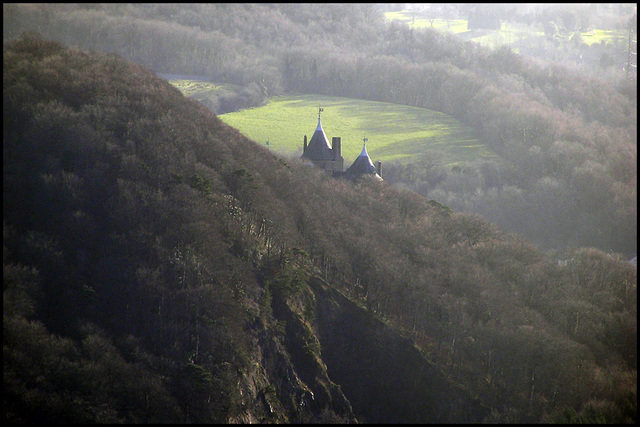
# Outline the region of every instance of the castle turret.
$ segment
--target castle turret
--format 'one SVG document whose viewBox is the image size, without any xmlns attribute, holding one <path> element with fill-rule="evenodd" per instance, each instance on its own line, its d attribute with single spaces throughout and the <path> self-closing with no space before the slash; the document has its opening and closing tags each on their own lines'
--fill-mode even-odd
<svg viewBox="0 0 640 427">
<path fill-rule="evenodd" d="M 381 170 L 381 162 L 378 162 L 378 167 L 374 166 L 372 161 L 367 152 L 366 145 L 367 138 L 363 138 L 363 148 L 361 153 L 350 167 L 345 172 L 348 178 L 352 179 L 356 179 L 361 176 L 371 176 L 378 180 L 383 180 L 379 173 Z"/>
<path fill-rule="evenodd" d="M 333 137 L 333 147 L 329 145 L 328 140 L 322 126 L 320 113 L 324 110 L 320 107 L 318 117 L 318 125 L 307 146 L 305 136 L 302 158 L 310 161 L 315 165 L 331 172 L 343 172 L 343 159 L 341 155 L 341 142 L 339 137 Z"/>
<path fill-rule="evenodd" d="M 325 133 L 322 127 L 321 120 L 319 114 L 317 127 L 311 138 L 303 155 L 303 157 L 307 158 L 312 161 L 329 161 L 333 160 L 333 154 Z"/>
</svg>

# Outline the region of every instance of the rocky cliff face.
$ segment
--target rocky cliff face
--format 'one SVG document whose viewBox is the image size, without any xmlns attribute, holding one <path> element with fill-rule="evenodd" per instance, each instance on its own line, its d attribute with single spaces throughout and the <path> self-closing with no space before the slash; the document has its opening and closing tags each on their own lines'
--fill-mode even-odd
<svg viewBox="0 0 640 427">
<path fill-rule="evenodd" d="M 283 292 L 274 285 L 272 289 L 266 288 L 263 297 L 267 304 L 266 311 L 270 314 L 261 316 L 252 326 L 253 348 L 252 360 L 247 372 L 241 374 L 238 386 L 243 397 L 238 415 L 230 419 L 229 422 L 254 423 L 358 423 L 357 419 L 348 400 L 339 386 L 330 378 L 321 354 L 321 347 L 314 324 L 314 308 L 316 297 L 309 286 L 302 286 L 296 293 Z"/>
<path fill-rule="evenodd" d="M 244 403 L 242 415 L 231 421 L 246 422 L 431 423 L 481 422 L 489 412 L 463 388 L 452 383 L 435 367 L 428 362 L 410 341 L 316 277 L 310 277 L 303 293 L 285 298 L 275 292 L 271 305 L 273 310 L 273 324 L 279 331 L 275 334 L 267 328 L 256 327 L 254 371 L 243 375 Z"/>
<path fill-rule="evenodd" d="M 378 423 L 447 423 L 480 422 L 487 414 L 487 409 L 481 406 L 478 399 L 471 397 L 468 392 L 451 382 L 422 356 L 413 343 L 322 282 L 316 279 L 310 282 L 317 301 L 317 324 L 323 357 L 332 380 L 339 384 L 352 405 L 359 422 Z"/>
</svg>

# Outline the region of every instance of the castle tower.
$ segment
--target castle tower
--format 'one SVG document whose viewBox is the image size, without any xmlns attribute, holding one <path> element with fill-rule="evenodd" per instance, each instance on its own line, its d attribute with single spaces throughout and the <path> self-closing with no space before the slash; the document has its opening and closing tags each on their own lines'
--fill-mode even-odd
<svg viewBox="0 0 640 427">
<path fill-rule="evenodd" d="M 341 140 L 338 136 L 332 139 L 333 146 L 330 145 L 321 124 L 321 113 L 323 109 L 319 107 L 318 122 L 317 127 L 308 144 L 306 142 L 306 135 L 304 141 L 302 158 L 310 161 L 315 165 L 329 172 L 343 172 L 343 159 L 341 153 Z"/>
<path fill-rule="evenodd" d="M 381 172 L 381 162 L 377 161 L 377 166 L 374 165 L 368 154 L 366 147 L 367 137 L 363 138 L 363 148 L 361 153 L 350 167 L 345 172 L 349 179 L 356 179 L 362 176 L 370 176 L 377 180 L 382 181 Z"/>
</svg>

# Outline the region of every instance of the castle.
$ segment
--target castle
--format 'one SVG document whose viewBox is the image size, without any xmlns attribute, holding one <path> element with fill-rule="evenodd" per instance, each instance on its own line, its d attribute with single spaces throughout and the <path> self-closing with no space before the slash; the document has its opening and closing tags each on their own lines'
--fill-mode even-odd
<svg viewBox="0 0 640 427">
<path fill-rule="evenodd" d="M 342 176 L 348 179 L 355 180 L 361 177 L 370 177 L 377 180 L 382 181 L 381 166 L 380 160 L 374 165 L 366 150 L 366 138 L 363 139 L 363 148 L 361 153 L 356 159 L 352 165 L 344 172 L 344 160 L 341 153 L 341 137 L 333 137 L 330 145 L 321 124 L 321 113 L 323 109 L 319 107 L 318 120 L 318 125 L 308 144 L 307 141 L 307 135 L 304 135 L 302 159 L 309 161 L 314 165 L 330 173 L 334 176 Z"/>
</svg>

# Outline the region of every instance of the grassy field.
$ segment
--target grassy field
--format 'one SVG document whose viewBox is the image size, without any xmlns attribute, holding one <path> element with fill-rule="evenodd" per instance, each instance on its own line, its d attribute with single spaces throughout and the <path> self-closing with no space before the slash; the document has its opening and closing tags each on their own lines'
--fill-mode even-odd
<svg viewBox="0 0 640 427">
<path fill-rule="evenodd" d="M 466 19 L 453 19 L 449 20 L 441 19 L 434 19 L 432 24 L 427 18 L 416 15 L 409 11 L 399 11 L 397 12 L 386 12 L 385 16 L 387 20 L 396 20 L 405 23 L 412 28 L 433 28 L 439 31 L 446 32 L 457 35 L 466 40 L 470 40 L 478 43 L 484 46 L 489 46 L 494 48 L 505 44 L 509 45 L 519 40 L 535 36 L 544 36 L 543 31 L 534 32 L 529 28 L 519 25 L 514 25 L 507 23 L 503 23 L 500 30 L 486 30 L 480 29 L 468 30 Z"/>
<path fill-rule="evenodd" d="M 390 21 L 396 20 L 407 24 L 412 28 L 423 28 L 432 27 L 435 29 L 447 31 L 451 32 L 455 34 L 468 31 L 467 28 L 467 20 L 457 19 L 448 20 L 440 19 L 434 19 L 433 24 L 426 18 L 414 13 L 410 11 L 394 11 L 390 12 L 385 12 L 385 18 Z"/>
<path fill-rule="evenodd" d="M 270 149 L 284 155 L 301 156 L 304 134 L 310 140 L 317 126 L 318 108 L 323 108 L 322 125 L 329 142 L 334 135 L 341 137 L 345 168 L 351 165 L 362 150 L 363 138 L 367 138 L 367 150 L 372 160 L 410 162 L 428 156 L 435 151 L 441 152 L 443 164 L 450 165 L 480 158 L 497 158 L 495 154 L 480 142 L 475 131 L 448 115 L 431 110 L 394 104 L 337 97 L 314 95 L 272 97 L 267 106 L 220 115 L 220 119 L 261 145 L 268 145 Z"/>
<path fill-rule="evenodd" d="M 385 18 L 390 21 L 395 20 L 405 23 L 412 28 L 423 28 L 432 27 L 437 30 L 448 32 L 461 36 L 466 40 L 470 40 L 494 48 L 503 45 L 509 45 L 517 41 L 531 37 L 541 37 L 545 35 L 542 29 L 534 31 L 529 27 L 521 24 L 503 23 L 500 30 L 467 30 L 467 20 L 461 19 L 452 20 L 434 19 L 432 24 L 428 19 L 410 11 L 385 12 Z M 627 36 L 625 31 L 618 30 L 613 31 L 593 29 L 587 32 L 578 32 L 585 44 L 590 45 L 597 43 L 612 43 L 616 41 L 624 41 Z M 575 33 L 569 32 L 563 35 L 568 39 Z"/>
<path fill-rule="evenodd" d="M 205 99 L 213 92 L 220 90 L 222 87 L 212 82 L 195 80 L 178 78 L 174 78 L 172 79 L 168 79 L 169 83 L 176 87 L 186 96 L 199 100 Z"/>
<path fill-rule="evenodd" d="M 588 32 L 581 33 L 582 41 L 586 44 L 590 46 L 593 44 L 605 42 L 606 43 L 623 42 L 623 43 L 627 40 L 628 34 L 625 34 L 625 32 L 618 30 L 615 31 L 611 30 L 599 30 L 595 29 Z"/>
</svg>

